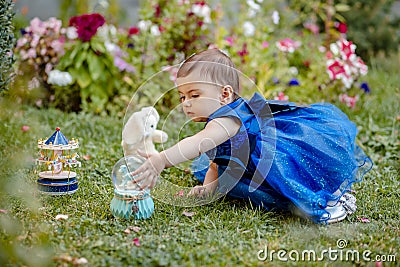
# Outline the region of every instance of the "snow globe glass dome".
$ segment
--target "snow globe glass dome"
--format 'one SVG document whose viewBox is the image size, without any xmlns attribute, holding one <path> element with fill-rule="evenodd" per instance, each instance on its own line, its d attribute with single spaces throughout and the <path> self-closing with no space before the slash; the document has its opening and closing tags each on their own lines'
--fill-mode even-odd
<svg viewBox="0 0 400 267">
<path fill-rule="evenodd" d="M 143 159 L 133 156 L 128 156 L 122 158 L 114 165 L 111 176 L 114 187 L 114 196 L 111 202 L 110 206 L 113 216 L 128 219 L 132 217 L 136 219 L 145 219 L 150 217 L 154 210 L 154 203 L 150 195 L 150 189 L 141 189 L 134 179 L 138 177 L 131 174 L 131 173 L 141 166 L 144 161 Z"/>
</svg>

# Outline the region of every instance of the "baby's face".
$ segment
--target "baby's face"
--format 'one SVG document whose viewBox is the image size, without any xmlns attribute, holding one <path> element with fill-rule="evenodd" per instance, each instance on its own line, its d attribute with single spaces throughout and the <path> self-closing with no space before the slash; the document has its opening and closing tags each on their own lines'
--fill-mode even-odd
<svg viewBox="0 0 400 267">
<path fill-rule="evenodd" d="M 217 85 L 202 78 L 198 74 L 192 73 L 184 77 L 177 78 L 178 89 L 184 113 L 194 121 L 197 122 L 202 122 L 207 121 L 208 117 L 223 105 L 225 104 L 223 100 L 222 91 L 222 85 Z"/>
</svg>

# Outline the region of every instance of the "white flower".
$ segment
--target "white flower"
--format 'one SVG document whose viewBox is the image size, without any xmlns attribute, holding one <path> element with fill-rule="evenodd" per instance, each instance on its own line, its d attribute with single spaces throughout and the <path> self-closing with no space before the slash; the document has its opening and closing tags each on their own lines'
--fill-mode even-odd
<svg viewBox="0 0 400 267">
<path fill-rule="evenodd" d="M 150 29 L 151 34 L 155 36 L 159 36 L 160 35 L 160 31 L 158 25 L 152 25 Z"/>
<path fill-rule="evenodd" d="M 273 10 L 272 17 L 273 22 L 275 25 L 279 24 L 280 18 L 279 12 L 275 10 L 274 12 Z"/>
<path fill-rule="evenodd" d="M 251 9 L 249 9 L 247 14 L 248 18 L 254 18 L 256 15 L 257 14 L 255 10 Z"/>
<path fill-rule="evenodd" d="M 68 27 L 66 30 L 66 34 L 69 40 L 70 39 L 72 40 L 78 38 L 78 36 L 77 29 L 74 27 Z"/>
<path fill-rule="evenodd" d="M 260 9 L 260 5 L 256 3 L 252 0 L 248 0 L 246 1 L 250 8 L 251 9 L 255 11 L 259 11 Z"/>
<path fill-rule="evenodd" d="M 113 41 L 116 37 L 117 30 L 114 25 L 105 24 L 100 27 L 99 27 L 97 31 L 97 35 L 101 38 L 103 39 L 101 40 L 109 41 L 110 39 L 110 37 Z"/>
<path fill-rule="evenodd" d="M 107 41 L 105 42 L 104 43 L 104 44 L 106 48 L 106 49 L 110 54 L 119 53 L 120 51 L 120 50 L 119 46 L 111 42 Z"/>
<path fill-rule="evenodd" d="M 339 53 L 339 48 L 337 44 L 336 43 L 332 43 L 330 44 L 330 48 L 331 52 L 335 55 L 338 55 Z"/>
<path fill-rule="evenodd" d="M 255 33 L 255 27 L 251 22 L 247 21 L 245 23 L 244 21 L 243 27 L 243 31 L 245 36 L 253 36 Z"/>
<path fill-rule="evenodd" d="M 62 72 L 58 70 L 53 70 L 49 72 L 47 82 L 50 84 L 52 84 L 60 86 L 65 86 L 73 83 L 72 76 L 67 72 Z"/>
<path fill-rule="evenodd" d="M 211 11 L 211 10 L 209 6 L 205 4 L 193 4 L 191 10 L 196 16 L 201 17 L 203 18 L 205 23 L 211 23 L 211 17 L 210 19 Z"/>
<path fill-rule="evenodd" d="M 292 66 L 292 67 L 289 68 L 289 72 L 293 75 L 295 76 L 298 75 L 298 69 L 297 68 Z"/>
<path fill-rule="evenodd" d="M 150 26 L 151 26 L 152 22 L 148 20 L 142 20 L 138 22 L 138 28 L 142 31 L 147 31 Z"/>
<path fill-rule="evenodd" d="M 107 9 L 109 6 L 109 2 L 106 0 L 102 0 L 98 1 L 98 3 L 102 8 Z"/>
</svg>

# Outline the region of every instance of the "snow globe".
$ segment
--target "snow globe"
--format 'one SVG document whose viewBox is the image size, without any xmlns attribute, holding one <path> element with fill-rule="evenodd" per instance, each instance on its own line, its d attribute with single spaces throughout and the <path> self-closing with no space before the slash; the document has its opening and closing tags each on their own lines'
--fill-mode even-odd
<svg viewBox="0 0 400 267">
<path fill-rule="evenodd" d="M 154 202 L 150 195 L 150 189 L 141 189 L 134 179 L 138 176 L 132 176 L 131 173 L 137 169 L 144 162 L 141 158 L 134 156 L 128 156 L 122 158 L 114 165 L 111 176 L 114 187 L 114 196 L 111 202 L 110 207 L 113 216 L 127 219 L 131 218 L 140 219 L 146 219 L 150 217 L 154 210 Z"/>
</svg>

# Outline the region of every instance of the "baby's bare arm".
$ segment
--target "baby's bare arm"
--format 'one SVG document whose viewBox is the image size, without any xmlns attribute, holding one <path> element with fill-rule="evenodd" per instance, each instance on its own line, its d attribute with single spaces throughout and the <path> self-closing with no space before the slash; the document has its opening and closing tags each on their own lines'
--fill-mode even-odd
<svg viewBox="0 0 400 267">
<path fill-rule="evenodd" d="M 147 159 L 137 170 L 132 173 L 133 176 L 142 173 L 136 180 L 140 185 L 142 189 L 148 187 L 150 188 L 154 187 L 158 176 L 164 168 L 174 166 L 186 161 L 192 159 L 224 142 L 236 134 L 240 127 L 240 123 L 237 119 L 226 117 L 211 120 L 202 131 L 192 136 L 182 140 L 173 146 L 159 153 L 149 155 Z"/>
<path fill-rule="evenodd" d="M 228 117 L 211 120 L 202 131 L 192 136 L 182 140 L 170 148 L 160 153 L 166 160 L 166 167 L 170 167 L 194 158 L 226 141 L 237 133 L 240 127 L 240 122 L 236 119 Z"/>
</svg>

